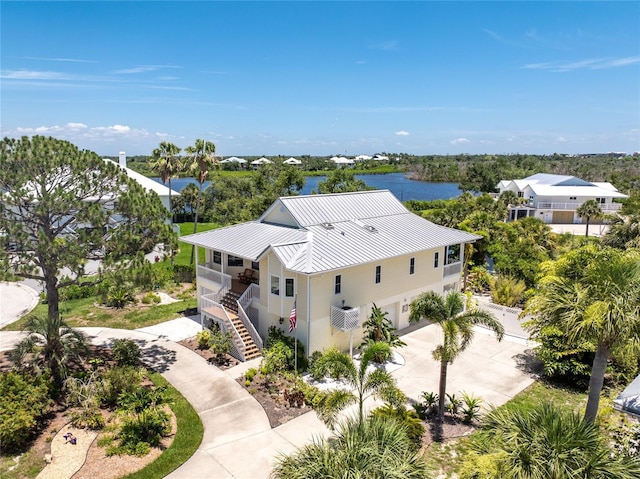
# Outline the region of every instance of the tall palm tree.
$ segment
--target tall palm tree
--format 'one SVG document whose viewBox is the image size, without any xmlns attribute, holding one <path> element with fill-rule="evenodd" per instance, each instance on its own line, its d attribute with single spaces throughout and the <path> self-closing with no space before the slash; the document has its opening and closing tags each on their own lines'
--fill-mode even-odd
<svg viewBox="0 0 640 479">
<path fill-rule="evenodd" d="M 372 342 L 362 351 L 359 364 L 356 364 L 350 356 L 335 349 L 327 350 L 316 364 L 317 371 L 323 376 L 329 374 L 340 378 L 347 383 L 350 389 L 338 389 L 327 394 L 323 399 L 319 409 L 319 416 L 331 429 L 337 424 L 338 413 L 347 407 L 354 404 L 358 404 L 358 424 L 364 424 L 364 402 L 371 395 L 395 405 L 402 404 L 405 398 L 403 393 L 398 389 L 391 374 L 382 369 L 368 368 L 378 355 L 390 354 L 390 347 L 387 343 Z"/>
<path fill-rule="evenodd" d="M 640 340 L 640 253 L 636 250 L 622 251 L 608 247 L 597 248 L 593 246 L 586 246 L 569 254 L 584 261 L 580 268 L 565 268 L 563 258 L 547 266 L 547 275 L 540 280 L 536 295 L 527 304 L 527 311 L 535 316 L 529 327 L 534 333 L 544 327 L 558 325 L 568 334 L 568 341 L 573 344 L 589 341 L 597 345 L 589 382 L 588 400 L 585 413 L 585 420 L 594 421 L 598 411 L 600 395 L 603 386 L 607 363 L 613 348 L 631 342 Z"/>
<path fill-rule="evenodd" d="M 383 418 L 370 418 L 362 425 L 353 419 L 341 426 L 336 436 L 329 439 L 315 439 L 312 443 L 300 448 L 291 455 L 280 457 L 271 475 L 272 479 L 315 479 L 338 478 L 397 479 L 425 479 L 429 477 L 424 456 L 417 452 L 415 447 L 408 438 L 405 426 L 396 421 Z"/>
<path fill-rule="evenodd" d="M 620 249 L 640 248 L 640 214 L 633 214 L 628 216 L 615 218 L 611 224 L 609 230 L 602 240 L 603 244 Z"/>
<path fill-rule="evenodd" d="M 585 201 L 581 206 L 577 208 L 576 213 L 581 217 L 586 218 L 586 232 L 585 236 L 588 236 L 589 228 L 589 223 L 591 218 L 595 219 L 600 218 L 604 216 L 604 214 L 598 203 L 593 199 Z"/>
<path fill-rule="evenodd" d="M 447 368 L 469 345 L 474 337 L 474 325 L 482 325 L 488 327 L 496 333 L 499 342 L 504 334 L 504 326 L 491 314 L 475 307 L 464 311 L 463 295 L 459 292 L 451 291 L 444 297 L 433 291 L 424 292 L 410 304 L 410 322 L 417 322 L 424 318 L 440 326 L 444 334 L 443 343 L 437 346 L 433 353 L 433 358 L 440 362 L 438 421 L 442 423 L 444 419 L 447 373 Z"/>
<path fill-rule="evenodd" d="M 169 201 L 170 221 L 173 228 L 173 212 L 172 199 L 171 178 L 183 170 L 183 165 L 182 160 L 179 155 L 181 148 L 172 143 L 164 141 L 160 143 L 159 147 L 153 150 L 150 167 L 158 173 L 164 185 L 168 181 L 169 195 Z M 174 262 L 173 251 L 171 251 L 171 266 Z"/>
<path fill-rule="evenodd" d="M 577 413 L 546 403 L 531 408 L 515 407 L 494 409 L 484 419 L 481 431 L 473 440 L 472 445 L 484 459 L 472 454 L 466 461 L 471 470 L 469 476 L 474 473 L 482 473 L 482 477 L 489 479 L 601 479 L 607 478 L 628 479 L 640 477 L 640 460 L 623 455 L 613 457 L 597 424 L 583 420 Z"/>
<path fill-rule="evenodd" d="M 194 223 L 194 235 L 197 231 L 197 227 L 203 184 L 208 178 L 210 170 L 218 167 L 218 161 L 215 155 L 216 148 L 214 143 L 200 139 L 196 139 L 194 146 L 188 146 L 185 150 L 188 155 L 191 162 L 189 169 L 195 176 L 199 184 Z M 190 264 L 193 264 L 195 248 L 192 244 Z"/>
<path fill-rule="evenodd" d="M 62 386 L 64 380 L 67 376 L 68 366 L 71 361 L 80 360 L 87 352 L 87 338 L 82 332 L 69 327 L 59 315 L 51 317 L 30 316 L 24 328 L 29 334 L 18 343 L 15 349 L 11 351 L 10 356 L 13 363 L 20 368 L 33 368 L 34 372 L 49 371 L 53 380 L 58 386 Z"/>
</svg>

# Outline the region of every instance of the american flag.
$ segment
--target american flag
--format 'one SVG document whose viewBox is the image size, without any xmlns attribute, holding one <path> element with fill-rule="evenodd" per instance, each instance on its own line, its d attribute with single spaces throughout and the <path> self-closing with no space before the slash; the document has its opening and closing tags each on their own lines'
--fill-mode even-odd
<svg viewBox="0 0 640 479">
<path fill-rule="evenodd" d="M 297 322 L 296 309 L 296 304 L 297 300 L 298 299 L 294 300 L 293 308 L 290 314 L 289 319 L 289 333 L 292 333 L 296 327 Z"/>
</svg>

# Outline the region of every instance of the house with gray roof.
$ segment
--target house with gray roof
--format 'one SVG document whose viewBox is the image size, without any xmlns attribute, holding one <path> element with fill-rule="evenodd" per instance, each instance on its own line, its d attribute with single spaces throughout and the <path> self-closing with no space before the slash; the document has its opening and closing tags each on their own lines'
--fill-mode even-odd
<svg viewBox="0 0 640 479">
<path fill-rule="evenodd" d="M 604 213 L 614 213 L 620 210 L 622 204 L 614 202 L 615 199 L 621 199 L 629 197 L 619 191 L 609 182 L 589 182 L 573 176 L 538 173 L 523 179 L 515 180 L 502 180 L 497 186 L 499 192 L 512 191 L 521 199 L 522 204 L 510 205 L 508 221 L 514 220 L 525 217 L 535 217 L 551 224 L 578 224 L 584 222 L 582 218 L 575 212 L 584 202 L 595 199 Z M 599 221 L 592 218 L 589 222 L 594 223 Z"/>
<path fill-rule="evenodd" d="M 181 241 L 204 248 L 204 257 L 197 257 L 197 283 L 198 305 L 204 323 L 215 322 L 234 335 L 234 355 L 243 360 L 258 354 L 271 325 L 288 332 L 290 313 L 295 309 L 297 325 L 292 334 L 302 341 L 308 353 L 334 346 L 344 350 L 360 343 L 363 333 L 362 324 L 370 314 L 374 303 L 388 314 L 388 318 L 398 330 L 408 327 L 409 303 L 426 289 L 442 292 L 459 289 L 463 262 L 464 244 L 478 240 L 479 236 L 434 224 L 411 212 L 388 190 L 351 193 L 281 197 L 257 220 L 183 237 Z"/>
</svg>

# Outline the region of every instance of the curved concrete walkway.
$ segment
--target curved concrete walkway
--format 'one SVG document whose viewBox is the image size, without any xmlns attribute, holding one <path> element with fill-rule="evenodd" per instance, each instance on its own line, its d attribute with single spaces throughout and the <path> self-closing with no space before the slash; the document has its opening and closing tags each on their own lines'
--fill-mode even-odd
<svg viewBox="0 0 640 479">
<path fill-rule="evenodd" d="M 23 316 L 31 311 L 38 304 L 39 298 L 38 292 L 32 288 L 21 283 L 0 281 L 0 328 L 1 328 L 19 319 Z"/>
<path fill-rule="evenodd" d="M 312 411 L 275 429 L 271 429 L 266 414 L 260 405 L 228 372 L 220 370 L 192 351 L 159 335 L 146 332 L 95 327 L 79 328 L 89 336 L 92 344 L 110 346 L 115 339 L 125 338 L 134 340 L 141 348 L 145 364 L 159 372 L 177 389 L 183 394 L 199 415 L 204 425 L 204 437 L 196 453 L 186 462 L 166 477 L 177 479 L 218 478 L 268 478 L 274 463 L 280 453 L 288 454 L 317 435 L 328 435 L 328 430 Z M 4 332 L 0 333 L 0 350 L 11 349 L 25 334 L 21 332 Z"/>
</svg>

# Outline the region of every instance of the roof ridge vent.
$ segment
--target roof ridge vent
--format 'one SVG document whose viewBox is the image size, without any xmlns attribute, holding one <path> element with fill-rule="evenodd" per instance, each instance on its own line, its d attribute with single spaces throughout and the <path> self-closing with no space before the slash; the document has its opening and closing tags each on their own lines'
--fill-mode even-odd
<svg viewBox="0 0 640 479">
<path fill-rule="evenodd" d="M 324 229 L 329 230 L 331 230 L 335 228 L 335 227 L 332 223 L 324 222 L 326 223 L 321 223 L 321 225 Z"/>
<path fill-rule="evenodd" d="M 368 225 L 364 225 L 364 229 L 372 233 L 377 233 L 378 231 L 374 226 Z"/>
</svg>

